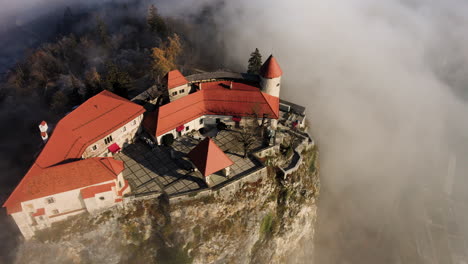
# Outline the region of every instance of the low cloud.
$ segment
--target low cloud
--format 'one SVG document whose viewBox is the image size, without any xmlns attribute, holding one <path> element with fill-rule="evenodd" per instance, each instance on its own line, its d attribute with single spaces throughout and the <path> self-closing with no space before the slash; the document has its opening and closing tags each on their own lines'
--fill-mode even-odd
<svg viewBox="0 0 468 264">
<path fill-rule="evenodd" d="M 414 202 L 436 200 L 440 197 L 453 197 L 459 195 L 460 185 L 468 187 L 461 174 L 465 170 L 468 128 L 466 97 L 468 41 L 464 30 L 467 26 L 467 3 L 460 1 L 392 1 L 378 2 L 365 0 L 343 1 L 318 1 L 254 1 L 227 2 L 218 19 L 230 62 L 240 68 L 245 67 L 249 53 L 257 46 L 266 58 L 271 52 L 276 56 L 284 72 L 281 97 L 307 106 L 311 132 L 316 138 L 321 150 L 322 181 L 325 188 L 319 210 L 318 240 L 328 245 L 317 244 L 319 255 L 337 256 L 351 253 L 362 256 L 360 263 L 372 263 L 393 258 L 394 250 L 403 239 L 395 235 L 408 226 L 401 226 L 421 220 L 398 206 Z M 347 240 L 351 249 L 348 253 L 335 244 Z M 399 217 L 402 221 L 392 223 L 390 229 L 388 219 Z M 456 160 L 452 174 L 449 168 L 450 160 Z M 353 245 L 355 240 L 365 240 L 363 244 Z M 457 220 L 448 216 L 449 221 Z"/>
</svg>

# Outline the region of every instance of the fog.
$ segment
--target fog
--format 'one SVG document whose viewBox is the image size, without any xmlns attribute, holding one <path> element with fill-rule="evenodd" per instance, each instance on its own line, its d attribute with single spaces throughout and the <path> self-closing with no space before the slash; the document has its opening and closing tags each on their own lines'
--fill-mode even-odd
<svg viewBox="0 0 468 264">
<path fill-rule="evenodd" d="M 380 1 L 354 0 L 350 1 L 229 1 L 219 15 L 223 37 L 230 52 L 226 58 L 238 65 L 245 65 L 246 56 L 257 46 L 265 57 L 271 52 L 276 56 L 284 72 L 282 97 L 306 106 L 312 132 L 321 150 L 321 176 L 324 188 L 319 206 L 319 222 L 316 235 L 315 258 L 317 263 L 449 263 L 466 263 L 467 215 L 463 203 L 468 182 L 463 177 L 465 172 L 468 126 L 466 97 L 468 41 L 466 35 L 468 9 L 465 1 Z M 305 245 L 308 250 L 314 245 Z"/>
<path fill-rule="evenodd" d="M 468 214 L 464 202 L 467 198 L 468 180 L 463 177 L 467 168 L 468 122 L 467 90 L 468 66 L 468 3 L 462 1 L 398 0 L 377 1 L 365 0 L 255 1 L 227 1 L 220 6 L 215 18 L 219 26 L 219 37 L 229 52 L 224 59 L 226 65 L 235 70 L 245 70 L 248 54 L 258 47 L 265 58 L 273 52 L 284 72 L 281 91 L 281 97 L 307 107 L 310 131 L 316 140 L 321 152 L 320 160 L 323 189 L 319 205 L 319 217 L 314 243 L 304 243 L 303 253 L 291 258 L 291 262 L 310 263 L 312 258 L 318 263 L 467 263 Z M 163 14 L 180 17 L 195 13 L 204 5 L 215 0 L 185 1 L 164 1 L 157 6 Z M 44 3 L 30 0 L 26 8 L 4 1 L 0 18 Z"/>
</svg>

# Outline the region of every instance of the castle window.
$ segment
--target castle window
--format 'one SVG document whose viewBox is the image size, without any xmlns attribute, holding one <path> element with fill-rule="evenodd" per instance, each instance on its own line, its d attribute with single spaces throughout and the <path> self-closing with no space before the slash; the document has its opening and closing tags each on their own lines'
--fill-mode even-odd
<svg viewBox="0 0 468 264">
<path fill-rule="evenodd" d="M 104 139 L 104 141 L 106 145 L 112 142 L 113 140 L 111 135 L 109 136 L 108 137 Z"/>
<path fill-rule="evenodd" d="M 200 120 L 199 118 L 199 123 L 200 125 L 203 124 L 204 121 L 202 117 Z"/>
<path fill-rule="evenodd" d="M 172 93 L 172 96 L 176 96 L 177 95 L 177 91 L 176 91 Z"/>
<path fill-rule="evenodd" d="M 280 86 L 280 83 L 277 83 L 276 87 L 277 85 L 277 87 Z"/>
<path fill-rule="evenodd" d="M 60 212 L 56 209 L 54 209 L 53 211 L 52 209 L 52 214 L 54 214 L 54 215 L 59 213 Z"/>
<path fill-rule="evenodd" d="M 48 197 L 47 199 L 46 197 L 46 202 L 47 204 L 51 204 L 55 202 L 55 199 L 52 197 Z"/>
<path fill-rule="evenodd" d="M 97 149 L 97 145 L 93 145 L 92 147 L 92 151 L 96 151 Z"/>
<path fill-rule="evenodd" d="M 180 93 L 184 93 L 184 91 L 186 90 L 182 89 L 178 92 Z"/>
<path fill-rule="evenodd" d="M 186 131 L 189 131 L 189 126 L 187 126 L 186 129 Z"/>
<path fill-rule="evenodd" d="M 126 127 L 124 125 L 122 128 L 122 132 L 126 132 Z"/>
<path fill-rule="evenodd" d="M 132 125 L 136 125 L 137 121 L 135 120 L 133 120 L 132 123 Z"/>
<path fill-rule="evenodd" d="M 101 197 L 103 196 L 99 197 L 100 200 L 105 200 L 105 197 Z"/>
<path fill-rule="evenodd" d="M 122 184 L 119 180 L 118 184 L 119 182 L 119 188 L 122 188 Z"/>
</svg>

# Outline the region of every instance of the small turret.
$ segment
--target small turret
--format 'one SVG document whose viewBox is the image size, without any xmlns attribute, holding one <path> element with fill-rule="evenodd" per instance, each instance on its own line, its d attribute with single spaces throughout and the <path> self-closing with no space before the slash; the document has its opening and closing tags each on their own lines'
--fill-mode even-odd
<svg viewBox="0 0 468 264">
<path fill-rule="evenodd" d="M 188 82 L 181 72 L 177 70 L 173 70 L 173 71 L 168 72 L 164 78 L 164 82 L 165 82 L 168 90 L 169 96 L 171 102 L 176 100 L 189 94 L 190 90 L 188 84 Z"/>
<path fill-rule="evenodd" d="M 262 91 L 275 97 L 279 97 L 280 91 L 280 85 L 281 81 L 282 71 L 279 65 L 273 55 L 270 55 L 268 59 L 265 62 L 260 69 L 260 84 Z"/>
<path fill-rule="evenodd" d="M 40 133 L 43 140 L 45 143 L 48 139 L 48 126 L 46 122 L 44 121 L 42 121 L 39 126 Z"/>
</svg>

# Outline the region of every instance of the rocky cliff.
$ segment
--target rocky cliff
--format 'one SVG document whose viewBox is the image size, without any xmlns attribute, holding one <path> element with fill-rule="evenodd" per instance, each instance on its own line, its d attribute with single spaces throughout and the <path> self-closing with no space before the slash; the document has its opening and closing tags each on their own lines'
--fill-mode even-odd
<svg viewBox="0 0 468 264">
<path fill-rule="evenodd" d="M 302 153 L 304 158 L 298 170 L 285 178 L 281 171 L 272 166 L 268 167 L 268 175 L 255 182 L 246 183 L 234 192 L 230 193 L 217 192 L 200 198 L 196 196 L 177 202 L 164 195 L 155 198 L 129 201 L 123 207 L 116 207 L 96 215 L 83 214 L 53 225 L 52 228 L 39 232 L 33 240 L 24 242 L 18 250 L 17 263 L 294 263 L 304 254 L 302 245 L 312 243 L 316 213 L 316 201 L 319 191 L 318 164 L 318 151 L 314 148 Z M 275 157 L 268 157 L 268 164 L 274 164 Z"/>
</svg>

